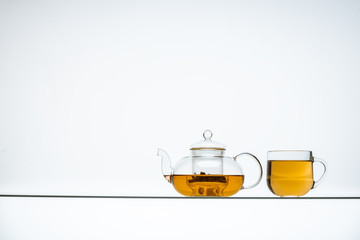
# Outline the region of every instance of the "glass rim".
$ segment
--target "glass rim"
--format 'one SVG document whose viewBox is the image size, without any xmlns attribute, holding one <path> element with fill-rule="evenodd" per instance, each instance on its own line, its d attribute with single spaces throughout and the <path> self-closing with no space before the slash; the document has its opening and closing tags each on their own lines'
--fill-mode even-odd
<svg viewBox="0 0 360 240">
<path fill-rule="evenodd" d="M 313 152 L 310 150 L 269 150 L 268 153 L 273 152 Z"/>
<path fill-rule="evenodd" d="M 313 159 L 313 155 L 312 151 L 308 150 L 272 150 L 267 152 L 267 159 L 270 160 L 308 160 L 312 161 Z"/>
</svg>

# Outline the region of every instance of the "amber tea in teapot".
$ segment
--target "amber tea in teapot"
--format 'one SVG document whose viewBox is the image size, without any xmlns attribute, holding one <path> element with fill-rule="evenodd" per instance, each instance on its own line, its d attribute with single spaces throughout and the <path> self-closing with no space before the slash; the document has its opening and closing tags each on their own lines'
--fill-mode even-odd
<svg viewBox="0 0 360 240">
<path fill-rule="evenodd" d="M 203 175 L 172 175 L 172 182 L 176 190 L 183 195 L 188 196 L 230 196 L 238 192 L 242 188 L 244 179 L 244 175 Z"/>
<path fill-rule="evenodd" d="M 225 146 L 211 140 L 212 135 L 211 131 L 208 130 L 203 133 L 205 140 L 192 145 L 190 149 L 192 154 L 191 155 L 180 160 L 173 169 L 168 155 L 164 150 L 158 149 L 158 155 L 162 157 L 162 169 L 164 177 L 168 182 L 172 183 L 176 191 L 185 196 L 214 197 L 224 197 L 236 194 L 239 190 L 254 187 L 260 182 L 262 175 L 262 171 L 261 164 L 255 156 L 249 153 L 243 153 L 238 155 L 233 158 L 225 156 Z M 256 160 L 260 170 L 260 175 L 256 182 L 252 185 L 244 186 L 244 175 L 240 166 L 236 161 L 239 157 L 247 155 Z"/>
</svg>

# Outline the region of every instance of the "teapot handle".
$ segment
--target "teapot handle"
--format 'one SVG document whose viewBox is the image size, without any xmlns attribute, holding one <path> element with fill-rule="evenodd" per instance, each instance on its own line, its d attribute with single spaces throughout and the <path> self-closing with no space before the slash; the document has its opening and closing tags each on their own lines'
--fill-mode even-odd
<svg viewBox="0 0 360 240">
<path fill-rule="evenodd" d="M 234 159 L 236 161 L 238 157 L 239 157 L 243 155 L 248 155 L 252 157 L 257 163 L 259 167 L 260 171 L 260 173 L 259 177 L 255 183 L 247 186 L 244 186 L 243 184 L 242 189 L 249 189 L 254 187 L 258 185 L 260 182 L 262 178 L 263 174 L 262 166 L 260 162 L 257 158 L 257 157 L 250 153 L 246 152 L 242 153 L 241 153 L 235 156 Z"/>
<path fill-rule="evenodd" d="M 320 178 L 316 181 L 315 180 L 312 188 L 312 189 L 316 188 L 323 180 L 325 175 L 326 175 L 327 169 L 327 164 L 325 160 L 318 158 L 315 157 L 313 162 L 316 163 L 314 162 L 318 162 L 322 164 L 324 168 L 324 171 Z"/>
</svg>

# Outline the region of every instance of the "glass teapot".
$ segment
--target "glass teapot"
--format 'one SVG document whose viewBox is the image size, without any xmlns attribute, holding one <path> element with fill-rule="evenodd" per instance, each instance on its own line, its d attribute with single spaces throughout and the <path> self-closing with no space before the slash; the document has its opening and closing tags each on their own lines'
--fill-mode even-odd
<svg viewBox="0 0 360 240">
<path fill-rule="evenodd" d="M 162 172 L 166 180 L 173 185 L 176 190 L 181 194 L 187 196 L 230 196 L 236 194 L 239 190 L 252 188 L 259 184 L 263 173 L 261 164 L 257 158 L 251 153 L 243 153 L 239 154 L 233 158 L 231 157 L 225 156 L 225 145 L 211 140 L 213 133 L 209 130 L 207 130 L 202 134 L 205 139 L 190 146 L 191 156 L 183 157 L 173 168 L 169 156 L 164 150 L 158 149 L 158 156 L 161 156 L 162 160 Z M 248 185 L 244 185 L 244 181 L 245 177 L 241 168 L 237 161 L 240 157 L 247 155 L 251 157 L 258 163 L 260 171 L 260 175 L 255 183 Z"/>
</svg>

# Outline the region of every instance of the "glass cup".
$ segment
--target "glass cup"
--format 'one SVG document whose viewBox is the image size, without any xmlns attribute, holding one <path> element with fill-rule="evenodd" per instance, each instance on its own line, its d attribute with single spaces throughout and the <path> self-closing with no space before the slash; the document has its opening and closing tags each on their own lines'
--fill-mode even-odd
<svg viewBox="0 0 360 240">
<path fill-rule="evenodd" d="M 302 196 L 309 192 L 312 189 L 318 186 L 322 181 L 326 173 L 327 163 L 323 160 L 318 158 L 314 158 L 311 151 L 301 150 L 278 150 L 274 151 L 268 151 L 267 176 L 267 185 L 271 192 L 279 196 Z M 314 181 L 313 174 L 313 163 L 316 162 L 323 164 L 324 170 L 322 176 L 316 181 Z"/>
</svg>

